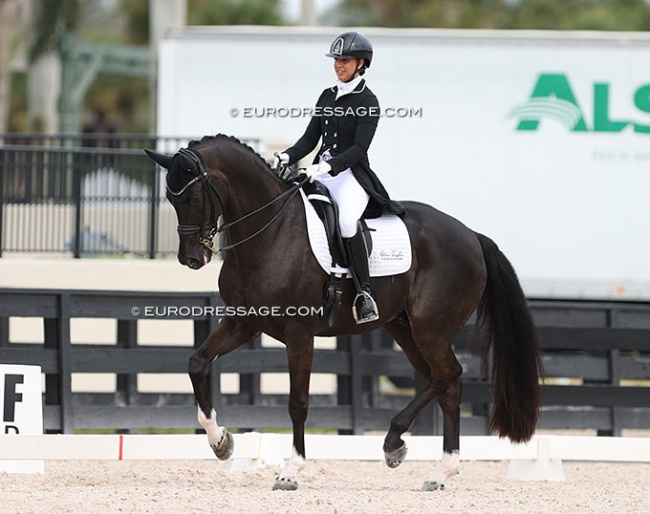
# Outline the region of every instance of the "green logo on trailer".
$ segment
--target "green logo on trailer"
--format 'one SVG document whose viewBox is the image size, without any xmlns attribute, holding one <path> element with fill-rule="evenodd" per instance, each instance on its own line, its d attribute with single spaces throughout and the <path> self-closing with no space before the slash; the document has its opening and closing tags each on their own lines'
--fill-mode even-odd
<svg viewBox="0 0 650 514">
<path fill-rule="evenodd" d="M 589 127 L 585 119 L 583 111 L 566 74 L 540 74 L 529 99 L 525 102 L 515 105 L 507 115 L 519 120 L 516 131 L 536 131 L 544 119 L 554 120 L 560 123 L 573 132 L 620 132 L 630 125 L 635 133 L 650 133 L 650 125 L 644 125 L 631 120 L 612 119 L 610 111 L 610 85 L 606 83 L 593 83 L 593 126 Z M 650 83 L 637 88 L 633 98 L 633 102 L 637 109 L 643 113 L 650 114 Z"/>
</svg>

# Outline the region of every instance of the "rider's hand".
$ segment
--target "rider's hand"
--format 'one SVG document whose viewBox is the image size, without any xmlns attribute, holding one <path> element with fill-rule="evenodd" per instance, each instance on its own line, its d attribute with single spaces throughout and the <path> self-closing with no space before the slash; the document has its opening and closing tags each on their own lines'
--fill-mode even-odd
<svg viewBox="0 0 650 514">
<path fill-rule="evenodd" d="M 281 152 L 283 153 L 275 153 L 273 162 L 272 169 L 276 170 L 282 170 L 287 167 L 289 163 L 290 157 L 287 153 Z"/>
<path fill-rule="evenodd" d="M 318 164 L 313 164 L 309 166 L 304 170 L 304 174 L 309 177 L 309 181 L 313 182 L 319 177 L 331 171 L 331 165 L 324 161 Z"/>
</svg>

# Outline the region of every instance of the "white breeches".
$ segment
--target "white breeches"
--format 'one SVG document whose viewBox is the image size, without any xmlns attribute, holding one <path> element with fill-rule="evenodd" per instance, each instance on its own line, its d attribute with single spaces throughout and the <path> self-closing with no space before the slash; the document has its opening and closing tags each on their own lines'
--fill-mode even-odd
<svg viewBox="0 0 650 514">
<path fill-rule="evenodd" d="M 342 237 L 347 238 L 353 237 L 357 231 L 357 223 L 365 210 L 370 197 L 361 186 L 353 175 L 352 171 L 348 168 L 336 176 L 332 176 L 328 174 L 322 176 L 318 178 L 329 190 L 331 194 L 338 206 L 339 212 L 339 224 Z"/>
</svg>

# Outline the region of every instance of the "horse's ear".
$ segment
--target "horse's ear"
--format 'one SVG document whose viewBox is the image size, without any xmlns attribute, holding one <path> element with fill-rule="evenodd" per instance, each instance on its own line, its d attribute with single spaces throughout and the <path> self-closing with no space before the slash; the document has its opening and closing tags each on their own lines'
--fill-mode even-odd
<svg viewBox="0 0 650 514">
<path fill-rule="evenodd" d="M 153 151 L 148 149 L 144 149 L 144 151 L 148 157 L 165 169 L 169 169 L 173 160 L 173 156 L 170 156 Z"/>
</svg>

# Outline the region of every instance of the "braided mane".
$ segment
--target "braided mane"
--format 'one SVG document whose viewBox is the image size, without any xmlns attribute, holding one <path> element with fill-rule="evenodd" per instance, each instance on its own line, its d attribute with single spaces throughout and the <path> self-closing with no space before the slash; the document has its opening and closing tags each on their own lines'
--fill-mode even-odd
<svg viewBox="0 0 650 514">
<path fill-rule="evenodd" d="M 266 160 L 261 157 L 252 147 L 247 144 L 242 142 L 235 137 L 224 134 L 218 134 L 211 136 L 205 136 L 200 140 L 193 140 L 188 143 L 188 148 L 195 149 L 205 145 L 222 141 L 228 142 L 241 147 L 247 150 L 252 154 L 259 159 L 266 169 L 271 170 L 269 165 Z"/>
</svg>

